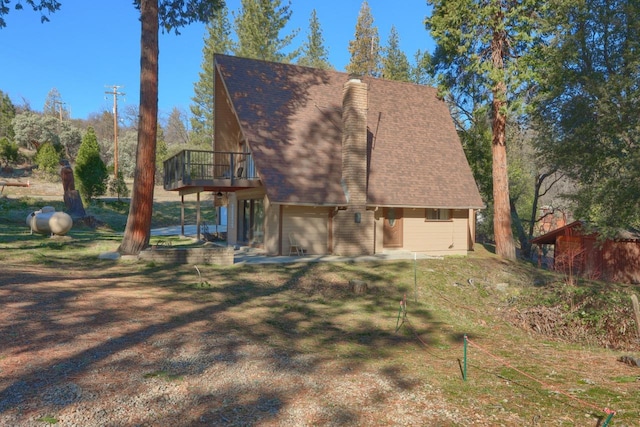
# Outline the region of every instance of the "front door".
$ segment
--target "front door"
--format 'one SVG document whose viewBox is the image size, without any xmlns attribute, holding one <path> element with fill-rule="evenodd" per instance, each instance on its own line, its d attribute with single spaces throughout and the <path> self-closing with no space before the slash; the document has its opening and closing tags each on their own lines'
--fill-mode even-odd
<svg viewBox="0 0 640 427">
<path fill-rule="evenodd" d="M 402 208 L 385 208 L 384 211 L 383 240 L 383 248 L 398 248 L 403 246 L 403 229 L 402 222 L 403 212 Z"/>
</svg>

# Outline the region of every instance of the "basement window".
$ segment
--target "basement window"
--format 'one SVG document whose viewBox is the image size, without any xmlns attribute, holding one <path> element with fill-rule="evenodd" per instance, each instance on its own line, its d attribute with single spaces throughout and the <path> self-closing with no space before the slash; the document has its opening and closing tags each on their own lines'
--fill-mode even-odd
<svg viewBox="0 0 640 427">
<path fill-rule="evenodd" d="M 440 209 L 426 208 L 425 211 L 425 221 L 446 221 L 450 220 L 450 209 Z"/>
</svg>

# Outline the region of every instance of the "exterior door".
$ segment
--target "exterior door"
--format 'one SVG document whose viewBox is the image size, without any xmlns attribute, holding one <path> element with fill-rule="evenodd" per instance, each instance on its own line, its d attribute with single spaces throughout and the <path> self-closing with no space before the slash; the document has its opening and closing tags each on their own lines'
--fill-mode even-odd
<svg viewBox="0 0 640 427">
<path fill-rule="evenodd" d="M 403 247 L 403 212 L 402 208 L 385 208 L 384 211 L 383 240 L 383 248 L 396 248 Z"/>
</svg>

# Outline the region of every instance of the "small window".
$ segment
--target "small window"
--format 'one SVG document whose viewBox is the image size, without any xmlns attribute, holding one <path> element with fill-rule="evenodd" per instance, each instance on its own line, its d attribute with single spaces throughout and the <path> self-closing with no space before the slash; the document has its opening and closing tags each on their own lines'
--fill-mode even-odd
<svg viewBox="0 0 640 427">
<path fill-rule="evenodd" d="M 441 221 L 450 219 L 450 210 L 446 209 L 438 209 L 426 208 L 425 211 L 425 221 L 436 221 L 440 220 Z"/>
</svg>

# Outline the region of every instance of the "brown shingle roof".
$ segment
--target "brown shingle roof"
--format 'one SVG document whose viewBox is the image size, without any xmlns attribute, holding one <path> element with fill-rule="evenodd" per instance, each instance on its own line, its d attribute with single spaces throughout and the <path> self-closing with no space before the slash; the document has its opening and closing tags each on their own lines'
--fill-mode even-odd
<svg viewBox="0 0 640 427">
<path fill-rule="evenodd" d="M 257 170 L 270 200 L 274 203 L 340 205 L 347 203 L 341 185 L 342 89 L 349 76 L 343 73 L 216 54 L 216 63 L 254 157 Z M 368 186 L 368 205 L 455 208 L 481 208 L 483 204 L 445 103 L 437 98 L 435 89 L 421 85 L 366 78 L 369 88 L 368 128 L 372 141 Z"/>
</svg>

